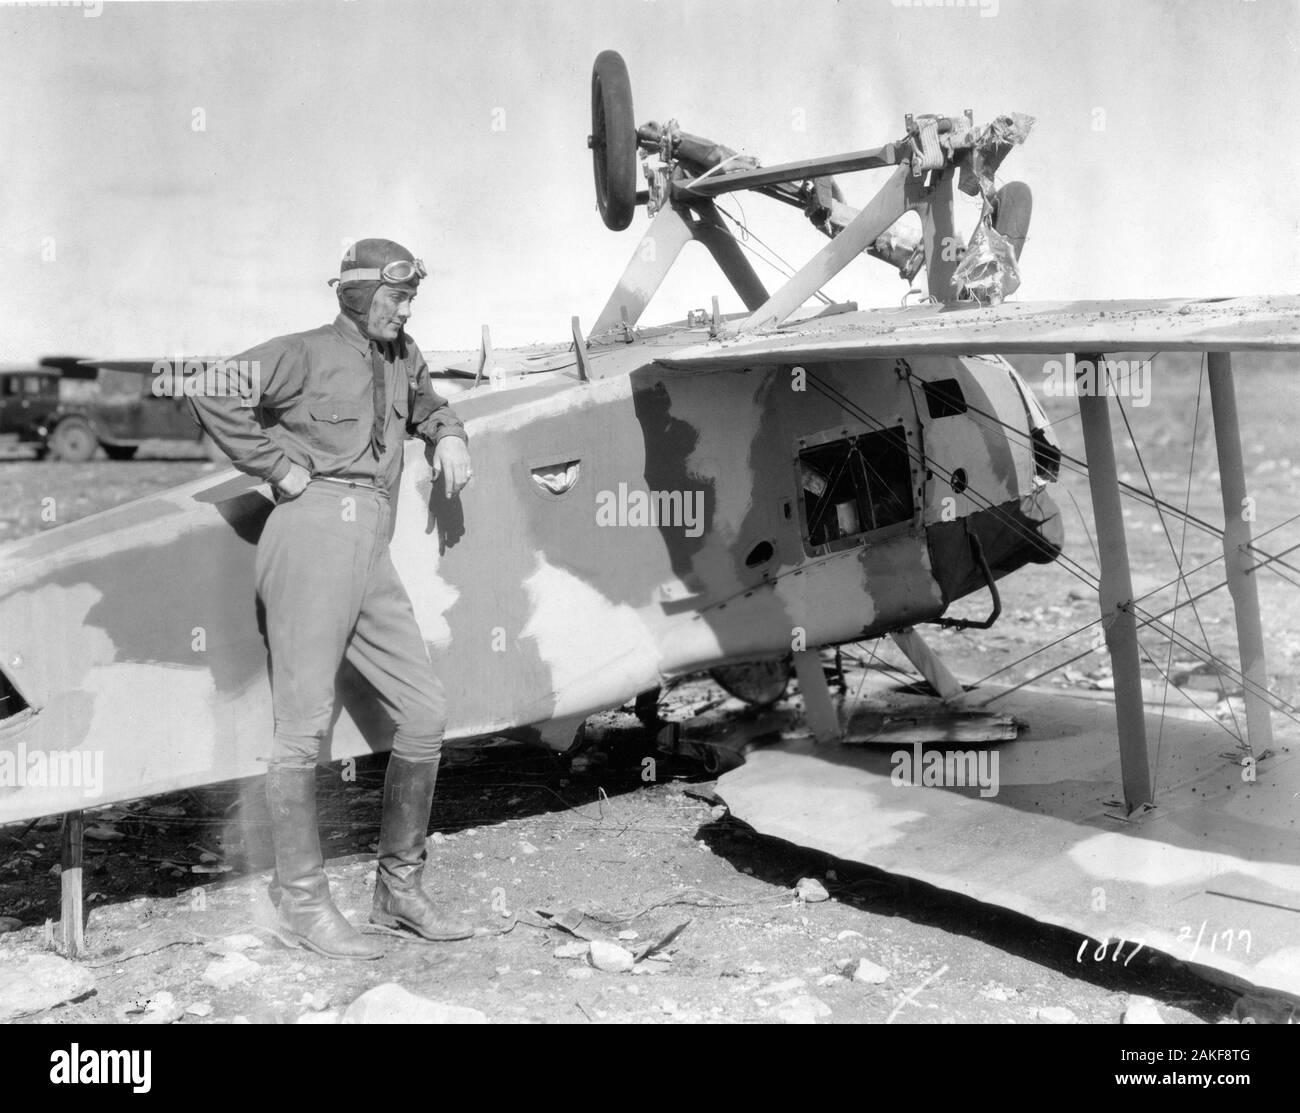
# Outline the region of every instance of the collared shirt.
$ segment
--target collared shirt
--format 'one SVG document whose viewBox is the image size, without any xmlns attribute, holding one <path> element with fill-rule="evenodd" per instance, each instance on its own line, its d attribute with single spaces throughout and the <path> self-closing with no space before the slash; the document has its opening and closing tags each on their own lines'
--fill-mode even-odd
<svg viewBox="0 0 1300 1113">
<path fill-rule="evenodd" d="M 462 423 L 448 404 L 432 387 L 427 365 L 415 342 L 409 337 L 384 345 L 385 411 L 383 452 L 377 461 L 370 445 L 375 414 L 374 376 L 370 342 L 351 319 L 340 313 L 333 323 L 305 332 L 278 337 L 245 352 L 229 362 L 251 370 L 253 406 L 235 392 L 192 396 L 189 400 L 196 419 L 239 470 L 275 483 L 287 475 L 292 462 L 301 465 L 314 477 L 331 477 L 368 483 L 392 494 L 398 488 L 407 434 L 417 434 L 433 444 L 447 435 L 467 439 Z"/>
</svg>

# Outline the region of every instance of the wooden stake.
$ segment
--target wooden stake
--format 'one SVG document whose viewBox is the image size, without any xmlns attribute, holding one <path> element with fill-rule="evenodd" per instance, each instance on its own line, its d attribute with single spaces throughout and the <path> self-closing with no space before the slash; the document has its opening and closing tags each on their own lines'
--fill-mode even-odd
<svg viewBox="0 0 1300 1113">
<path fill-rule="evenodd" d="M 65 957 L 76 960 L 84 951 L 83 872 L 84 815 L 80 810 L 64 814 L 62 832 L 62 866 L 61 881 L 62 901 L 60 930 L 62 947 Z"/>
</svg>

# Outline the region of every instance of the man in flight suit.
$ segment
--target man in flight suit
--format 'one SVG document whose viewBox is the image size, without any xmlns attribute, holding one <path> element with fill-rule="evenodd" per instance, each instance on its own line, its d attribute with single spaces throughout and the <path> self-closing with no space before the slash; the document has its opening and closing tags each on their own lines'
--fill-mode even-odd
<svg viewBox="0 0 1300 1113">
<path fill-rule="evenodd" d="M 241 471 L 271 482 L 278 498 L 258 544 L 255 585 L 265 612 L 275 729 L 266 782 L 276 860 L 272 892 L 285 938 L 329 957 L 378 958 L 382 949 L 348 922 L 332 903 L 323 864 L 316 814 L 315 764 L 334 715 L 337 671 L 346 659 L 373 689 L 396 725 L 385 784 L 372 921 L 392 927 L 399 924 L 432 941 L 467 938 L 473 927 L 438 913 L 422 887 L 425 843 L 446 718 L 444 695 L 388 549 L 408 432 L 435 445 L 431 474 L 453 498 L 472 477 L 465 431 L 459 418 L 432 388 L 424 358 L 403 329 L 425 267 L 409 251 L 388 239 L 359 240 L 344 258 L 336 281 L 340 313 L 331 325 L 274 339 L 239 356 L 257 369 L 258 403 L 250 408 L 233 392 L 191 398 L 197 421 Z"/>
</svg>

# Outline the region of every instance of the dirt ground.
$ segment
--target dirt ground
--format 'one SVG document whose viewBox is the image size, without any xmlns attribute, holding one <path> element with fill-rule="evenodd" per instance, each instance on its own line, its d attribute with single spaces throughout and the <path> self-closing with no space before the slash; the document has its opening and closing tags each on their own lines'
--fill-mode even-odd
<svg viewBox="0 0 1300 1113">
<path fill-rule="evenodd" d="M 332 963 L 275 941 L 265 889 L 270 858 L 260 781 L 240 782 L 110 807 L 87 815 L 87 939 L 95 992 L 25 1020 L 160 1022 L 330 1022 L 368 988 L 390 981 L 436 1001 L 478 1009 L 491 1021 L 582 1022 L 1115 1023 L 1136 997 L 1152 998 L 1166 1023 L 1219 1023 L 1242 1019 L 1251 1007 L 1163 956 L 1143 952 L 1128 967 L 1075 961 L 1082 937 L 979 903 L 758 836 L 716 804 L 710 775 L 696 762 L 666 755 L 628 706 L 591 722 L 596 744 L 572 760 L 499 743 L 447 750 L 434 811 L 428 882 L 435 897 L 480 925 L 475 939 L 433 945 L 386 935 L 387 955 L 372 963 Z M 1025 661 L 1026 654 L 1091 622 L 1096 597 L 1083 581 L 1058 565 L 1028 568 L 1002 582 L 1004 617 L 991 631 L 925 633 L 961 679 L 1019 683 L 1089 647 L 1091 630 Z M 1150 407 L 1126 407 L 1143 459 L 1139 461 L 1118 418 L 1114 430 L 1124 480 L 1145 487 L 1143 466 L 1160 496 L 1211 522 L 1222 523 L 1208 394 L 1199 395 L 1196 361 L 1159 358 Z M 0 459 L 0 542 L 53 526 L 41 514 L 52 496 L 60 523 L 203 474 L 215 465 L 175 452 L 144 452 L 134 462 L 72 465 Z M 1299 513 L 1296 382 L 1285 362 L 1241 359 L 1238 390 L 1256 535 Z M 360 924 L 367 914 L 385 758 L 319 770 L 322 827 L 337 904 Z M 44 950 L 59 914 L 59 820 L 0 828 L 0 912 L 16 929 L 0 936 L 0 963 Z M 1168 520 L 1168 537 L 1154 512 L 1132 503 L 1126 519 L 1138 595 L 1175 580 L 1171 543 L 1188 569 L 1221 555 L 1217 539 Z M 1147 679 L 1179 678 L 1167 694 L 1170 706 L 1206 703 L 1232 732 L 1241 716 L 1237 685 L 1148 630 L 1142 634 Z M 1294 667 L 1300 655 L 1300 574 L 1276 564 L 1259 576 L 1272 688 L 1283 700 L 1296 700 Z M 1180 614 L 1178 631 L 1236 663 L 1230 598 L 1221 590 Z M 1054 493 L 1066 516 L 1068 553 L 1095 571 L 1087 480 L 1067 467 Z M 634 951 L 654 944 L 684 923 L 677 935 L 627 973 L 607 972 L 576 956 L 590 934 Z M 671 721 L 725 697 L 710 681 L 698 679 L 667 694 L 660 712 Z M 1037 683 L 1107 688 L 1104 652 L 1095 652 Z M 1069 454 L 1083 458 L 1075 400 L 1043 397 Z M 1289 522 L 1259 543 L 1272 554 L 1300 543 L 1300 522 Z M 849 648 L 860 660 L 904 663 L 883 641 Z M 819 880 L 831 899 L 805 901 L 795 890 L 805 877 Z M 1218 583 L 1221 561 L 1188 580 L 1192 592 Z M 875 983 L 851 978 L 861 958 L 882 968 Z M 959 603 L 953 613 L 982 615 L 984 595 Z M 1174 602 L 1169 588 L 1141 604 L 1153 612 Z M 1022 372 L 1037 389 L 1043 376 L 1022 360 Z M 733 700 L 722 709 L 741 718 L 747 709 Z"/>
</svg>

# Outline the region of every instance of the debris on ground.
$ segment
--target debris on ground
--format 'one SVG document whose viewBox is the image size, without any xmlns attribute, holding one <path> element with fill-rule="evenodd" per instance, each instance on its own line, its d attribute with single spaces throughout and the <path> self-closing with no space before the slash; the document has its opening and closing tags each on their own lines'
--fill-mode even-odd
<svg viewBox="0 0 1300 1113">
<path fill-rule="evenodd" d="M 769 1011 L 772 1016 L 788 1024 L 816 1024 L 819 1020 L 832 1016 L 832 1010 L 826 1003 L 811 995 L 801 995 L 771 1007 Z"/>
<path fill-rule="evenodd" d="M 631 971 L 636 961 L 632 953 L 613 943 L 598 939 L 590 941 L 588 960 L 592 966 L 603 971 L 615 973 Z"/>
<path fill-rule="evenodd" d="M 816 903 L 829 900 L 830 895 L 822 883 L 814 878 L 806 877 L 800 879 L 796 885 L 796 893 L 799 899 L 808 903 Z"/>
<path fill-rule="evenodd" d="M 255 976 L 261 971 L 262 966 L 240 952 L 236 951 L 228 953 L 208 964 L 202 975 L 202 981 L 218 989 L 228 988 Z"/>
<path fill-rule="evenodd" d="M 569 959 L 586 958 L 589 948 L 589 943 L 585 941 L 574 942 L 561 944 L 553 950 L 553 957 L 560 959 Z"/>
<path fill-rule="evenodd" d="M 19 959 L 12 955 L 0 955 L 0 1022 L 40 1012 L 86 995 L 95 989 L 95 982 L 90 972 L 59 956 L 37 952 Z"/>
<path fill-rule="evenodd" d="M 1159 1012 L 1155 1001 L 1148 997 L 1138 996 L 1132 996 L 1129 1001 L 1122 1018 L 1122 1023 L 1126 1025 L 1141 1024 L 1164 1024 Z"/>
<path fill-rule="evenodd" d="M 859 958 L 851 967 L 851 971 L 848 975 L 853 982 L 874 985 L 882 984 L 889 979 L 890 973 L 887 969 L 865 958 Z"/>
<path fill-rule="evenodd" d="M 394 982 L 387 982 L 369 989 L 354 1000 L 343 1013 L 341 1022 L 346 1024 L 488 1024 L 487 1016 L 477 1009 L 435 1001 L 411 992 Z M 314 1014 L 319 1018 L 325 1014 Z"/>
</svg>

